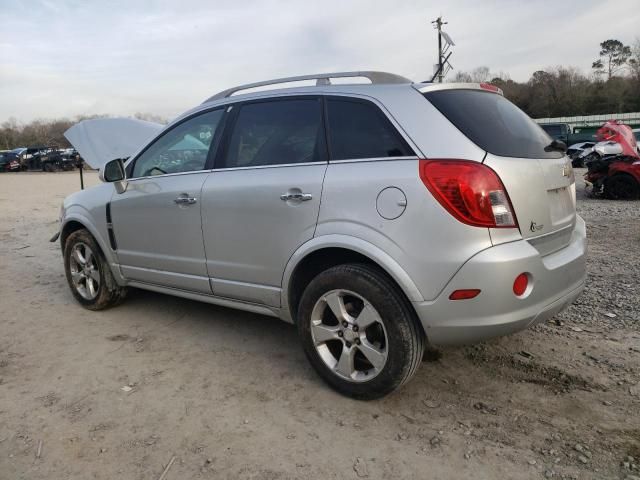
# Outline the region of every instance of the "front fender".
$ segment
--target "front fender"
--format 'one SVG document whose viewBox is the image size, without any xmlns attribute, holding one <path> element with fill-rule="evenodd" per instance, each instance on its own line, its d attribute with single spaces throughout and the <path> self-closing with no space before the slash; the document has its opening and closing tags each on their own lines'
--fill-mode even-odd
<svg viewBox="0 0 640 480">
<path fill-rule="evenodd" d="M 281 297 L 281 316 L 285 321 L 293 322 L 289 308 L 289 288 L 292 275 L 298 265 L 306 256 L 315 251 L 326 248 L 342 248 L 356 252 L 370 259 L 388 273 L 396 282 L 407 296 L 410 301 L 415 302 L 425 301 L 423 297 L 415 284 L 404 270 L 393 258 L 378 247 L 362 239 L 348 235 L 336 234 L 331 234 L 315 237 L 299 247 L 289 260 L 283 274 Z"/>
<path fill-rule="evenodd" d="M 67 225 L 71 222 L 78 222 L 91 233 L 98 244 L 111 268 L 112 273 L 118 284 L 122 285 L 126 282 L 119 271 L 117 254 L 111 249 L 109 244 L 106 240 L 106 231 L 98 227 L 92 219 L 87 210 L 80 206 L 74 205 L 66 210 L 65 215 L 62 221 L 60 232 L 62 233 Z"/>
</svg>

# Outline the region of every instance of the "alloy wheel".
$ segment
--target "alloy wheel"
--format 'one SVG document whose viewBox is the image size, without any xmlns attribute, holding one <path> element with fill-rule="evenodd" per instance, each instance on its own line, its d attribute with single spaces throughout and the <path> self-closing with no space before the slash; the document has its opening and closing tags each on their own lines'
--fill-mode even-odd
<svg viewBox="0 0 640 480">
<path fill-rule="evenodd" d="M 371 380 L 381 372 L 387 362 L 388 348 L 387 333 L 379 313 L 365 298 L 351 291 L 339 289 L 327 292 L 315 303 L 311 316 L 311 334 L 315 349 L 326 366 L 338 376 L 352 382 L 362 382 Z"/>
<path fill-rule="evenodd" d="M 79 294 L 86 300 L 93 300 L 98 294 L 100 283 L 100 275 L 96 257 L 89 246 L 84 243 L 76 243 L 73 247 L 69 258 L 71 278 L 74 287 Z"/>
</svg>

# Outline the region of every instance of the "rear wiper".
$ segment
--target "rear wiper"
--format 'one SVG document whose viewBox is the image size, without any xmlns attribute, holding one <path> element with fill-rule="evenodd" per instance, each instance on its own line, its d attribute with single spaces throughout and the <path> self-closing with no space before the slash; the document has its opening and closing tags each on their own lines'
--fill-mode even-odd
<svg viewBox="0 0 640 480">
<path fill-rule="evenodd" d="M 559 140 L 555 139 L 543 149 L 547 152 L 556 151 L 564 152 L 563 153 L 567 151 L 567 145 L 563 142 Z"/>
</svg>

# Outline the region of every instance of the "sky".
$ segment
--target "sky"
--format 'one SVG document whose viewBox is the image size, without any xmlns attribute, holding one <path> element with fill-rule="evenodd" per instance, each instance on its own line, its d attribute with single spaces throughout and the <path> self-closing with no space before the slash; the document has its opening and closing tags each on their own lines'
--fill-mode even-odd
<svg viewBox="0 0 640 480">
<path fill-rule="evenodd" d="M 418 81 L 430 78 L 437 55 L 437 38 L 430 21 L 442 14 L 449 23 L 444 27 L 455 43 L 451 60 L 453 73 L 487 65 L 494 72 L 506 72 L 513 80 L 526 81 L 534 71 L 555 66 L 575 66 L 588 74 L 602 41 L 612 37 L 630 45 L 640 38 L 640 0 L 418 0 L 297 0 L 179 0 L 0 0 L 0 123 L 12 117 L 20 122 L 95 114 L 130 116 L 140 111 L 171 119 L 221 90 L 244 83 L 286 76 L 335 71 L 374 70 L 390 71 Z"/>
</svg>

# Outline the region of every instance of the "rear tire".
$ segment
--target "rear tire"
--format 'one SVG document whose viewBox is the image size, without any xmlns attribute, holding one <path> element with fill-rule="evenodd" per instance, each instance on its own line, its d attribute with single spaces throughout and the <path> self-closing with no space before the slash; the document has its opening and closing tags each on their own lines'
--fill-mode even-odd
<svg viewBox="0 0 640 480">
<path fill-rule="evenodd" d="M 66 241 L 64 248 L 64 260 L 66 277 L 70 288 L 73 295 L 82 306 L 90 310 L 103 310 L 114 306 L 122 302 L 126 296 L 127 288 L 118 286 L 115 280 L 105 257 L 99 246 L 87 229 L 80 229 L 70 234 Z"/>
<path fill-rule="evenodd" d="M 336 391 L 354 398 L 368 400 L 382 397 L 397 389 L 412 378 L 423 357 L 426 340 L 415 313 L 396 285 L 385 275 L 377 269 L 363 264 L 345 264 L 333 267 L 317 275 L 305 289 L 298 308 L 297 325 L 305 353 L 311 364 L 321 377 Z"/>
<path fill-rule="evenodd" d="M 618 174 L 606 179 L 604 186 L 604 193 L 607 198 L 621 200 L 634 200 L 640 198 L 640 186 L 636 180 L 631 175 L 623 174 Z"/>
</svg>

